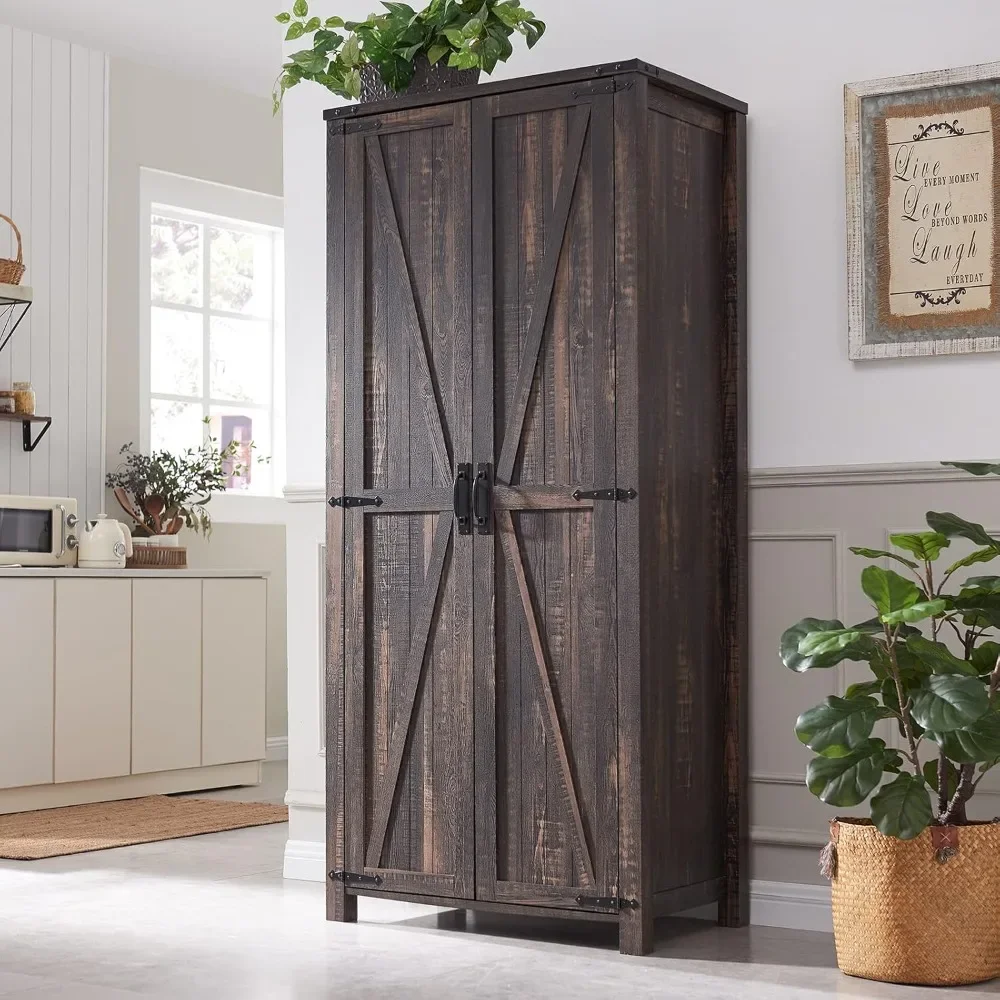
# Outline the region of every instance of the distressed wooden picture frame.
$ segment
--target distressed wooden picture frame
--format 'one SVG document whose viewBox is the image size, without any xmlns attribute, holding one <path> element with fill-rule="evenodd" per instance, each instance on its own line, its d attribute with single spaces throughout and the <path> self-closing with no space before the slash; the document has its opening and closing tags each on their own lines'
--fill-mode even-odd
<svg viewBox="0 0 1000 1000">
<path fill-rule="evenodd" d="M 1000 351 L 1000 233 L 995 222 L 1000 211 L 1000 62 L 846 84 L 845 109 L 849 357 L 853 361 Z M 942 284 L 943 288 L 908 287 L 903 271 L 919 271 L 926 262 L 928 280 L 953 263 L 960 268 L 945 281 L 927 280 L 928 286 Z M 931 140 L 960 139 L 964 145 L 942 143 L 947 155 L 925 156 Z M 963 213 L 954 206 L 963 200 L 984 210 Z M 905 184 L 905 215 L 899 210 L 900 180 Z M 959 165 L 965 156 L 972 159 L 967 173 Z"/>
</svg>

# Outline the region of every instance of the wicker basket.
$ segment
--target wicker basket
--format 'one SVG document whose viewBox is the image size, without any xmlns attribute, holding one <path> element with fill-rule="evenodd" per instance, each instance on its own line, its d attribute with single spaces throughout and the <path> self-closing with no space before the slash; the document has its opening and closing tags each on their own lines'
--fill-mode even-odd
<svg viewBox="0 0 1000 1000">
<path fill-rule="evenodd" d="M 831 822 L 831 840 L 836 854 L 832 884 L 833 914 L 838 964 L 845 974 L 886 982 L 934 986 L 972 984 L 1000 976 L 1000 823 L 983 823 L 960 827 L 930 827 L 913 840 L 903 841 L 883 835 L 868 821 L 844 819 Z"/>
<path fill-rule="evenodd" d="M 132 556 L 127 558 L 126 564 L 127 568 L 138 569 L 187 569 L 187 562 L 186 547 L 153 546 L 148 544 L 134 547 Z"/>
<path fill-rule="evenodd" d="M 0 220 L 9 224 L 15 235 L 17 243 L 17 255 L 15 260 L 0 258 L 0 283 L 11 285 L 19 285 L 25 271 L 23 260 L 23 250 L 21 234 L 18 228 L 11 218 L 0 213 Z"/>
</svg>

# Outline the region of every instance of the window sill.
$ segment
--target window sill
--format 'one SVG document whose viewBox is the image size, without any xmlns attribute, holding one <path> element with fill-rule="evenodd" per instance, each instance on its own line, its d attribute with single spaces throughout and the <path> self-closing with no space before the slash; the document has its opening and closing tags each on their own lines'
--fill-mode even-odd
<svg viewBox="0 0 1000 1000">
<path fill-rule="evenodd" d="M 284 524 L 286 519 L 285 504 L 284 498 L 279 497 L 232 492 L 214 495 L 206 508 L 214 523 L 257 524 Z"/>
</svg>

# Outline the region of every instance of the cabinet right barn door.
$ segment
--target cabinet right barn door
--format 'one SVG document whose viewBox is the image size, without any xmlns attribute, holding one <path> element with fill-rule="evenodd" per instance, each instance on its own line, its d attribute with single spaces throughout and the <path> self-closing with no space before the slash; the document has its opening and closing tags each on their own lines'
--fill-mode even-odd
<svg viewBox="0 0 1000 1000">
<path fill-rule="evenodd" d="M 476 526 L 475 599 L 477 899 L 551 907 L 600 908 L 599 898 L 618 895 L 615 502 L 585 495 L 615 487 L 613 95 L 600 86 L 552 87 L 541 93 L 513 93 L 473 102 L 473 230 L 475 341 L 474 362 L 474 472 L 494 481 L 492 515 Z"/>
</svg>

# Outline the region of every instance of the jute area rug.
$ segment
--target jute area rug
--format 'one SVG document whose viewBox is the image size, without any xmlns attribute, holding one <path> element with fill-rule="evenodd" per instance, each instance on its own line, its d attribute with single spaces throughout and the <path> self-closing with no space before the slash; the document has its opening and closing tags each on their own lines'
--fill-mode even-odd
<svg viewBox="0 0 1000 1000">
<path fill-rule="evenodd" d="M 288 811 L 286 806 L 260 803 L 161 796 L 151 796 L 135 799 L 55 808 L 0 816 L 0 858 L 11 860 L 35 860 L 251 827 L 288 822 Z"/>
</svg>

